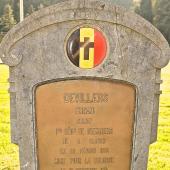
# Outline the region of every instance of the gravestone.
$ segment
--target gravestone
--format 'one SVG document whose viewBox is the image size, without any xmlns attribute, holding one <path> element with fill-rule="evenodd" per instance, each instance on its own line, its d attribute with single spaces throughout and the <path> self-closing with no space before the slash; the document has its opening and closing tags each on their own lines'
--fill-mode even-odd
<svg viewBox="0 0 170 170">
<path fill-rule="evenodd" d="M 0 49 L 0 55 L 3 62 L 9 66 L 10 70 L 10 76 L 9 80 L 10 84 L 11 118 L 11 134 L 12 142 L 19 145 L 20 163 L 21 170 L 115 170 L 147 170 L 148 154 L 150 144 L 156 141 L 159 106 L 160 85 L 162 82 L 160 77 L 161 69 L 168 64 L 169 58 L 169 46 L 167 42 L 158 30 L 145 20 L 139 16 L 109 2 L 94 0 L 71 0 L 59 3 L 34 13 L 16 26 L 6 35 L 1 44 Z"/>
</svg>

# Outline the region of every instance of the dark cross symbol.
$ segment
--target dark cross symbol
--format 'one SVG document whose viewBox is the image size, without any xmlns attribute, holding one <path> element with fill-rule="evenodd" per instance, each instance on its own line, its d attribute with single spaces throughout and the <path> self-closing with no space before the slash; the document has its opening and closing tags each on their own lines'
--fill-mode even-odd
<svg viewBox="0 0 170 170">
<path fill-rule="evenodd" d="M 83 48 L 84 48 L 84 60 L 89 60 L 89 50 L 90 48 L 94 48 L 94 42 L 90 42 L 90 38 L 85 37 L 84 40 L 84 42 L 80 42 L 80 47 Z"/>
</svg>

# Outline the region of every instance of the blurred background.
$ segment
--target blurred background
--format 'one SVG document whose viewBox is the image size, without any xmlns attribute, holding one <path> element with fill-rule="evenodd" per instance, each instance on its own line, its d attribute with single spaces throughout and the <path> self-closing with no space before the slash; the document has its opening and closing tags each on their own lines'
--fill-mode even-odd
<svg viewBox="0 0 170 170">
<path fill-rule="evenodd" d="M 158 131 L 158 141 L 151 145 L 150 149 L 148 170 L 170 170 L 170 63 L 162 72 L 162 78 L 164 82 L 162 86 L 163 94 L 161 95 L 160 106 L 159 126 Z M 8 67 L 0 63 L 0 170 L 19 170 L 18 146 L 11 144 L 10 137 L 10 118 L 9 95 L 8 91 L 9 85 L 8 83 L 9 71 Z M 153 24 L 156 27 L 160 30 L 170 44 L 170 0 L 110 0 L 114 2 L 113 3 L 124 6 L 133 12 L 137 13 Z M 20 21 L 20 0 L 0 0 L 0 42 L 6 33 L 16 24 Z M 24 17 L 26 17 L 35 11 L 45 7 L 56 3 L 62 0 L 24 0 Z"/>
</svg>

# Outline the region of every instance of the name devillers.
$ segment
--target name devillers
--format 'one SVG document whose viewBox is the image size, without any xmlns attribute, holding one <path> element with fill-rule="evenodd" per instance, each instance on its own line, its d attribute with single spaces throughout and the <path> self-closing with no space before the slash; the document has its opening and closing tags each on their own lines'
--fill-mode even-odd
<svg viewBox="0 0 170 170">
<path fill-rule="evenodd" d="M 65 93 L 64 96 L 64 102 L 67 103 L 107 103 L 108 101 L 108 94 L 104 93 Z"/>
</svg>

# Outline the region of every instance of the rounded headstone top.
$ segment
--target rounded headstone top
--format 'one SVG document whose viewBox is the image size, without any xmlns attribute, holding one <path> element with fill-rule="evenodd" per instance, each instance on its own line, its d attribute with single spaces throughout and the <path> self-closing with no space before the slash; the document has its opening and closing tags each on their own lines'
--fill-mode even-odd
<svg viewBox="0 0 170 170">
<path fill-rule="evenodd" d="M 4 38 L 0 46 L 0 57 L 4 63 L 10 66 L 14 66 L 20 63 L 22 59 L 22 52 L 15 50 L 11 50 L 14 45 L 28 35 L 33 32 L 37 31 L 42 28 L 51 25 L 58 23 L 69 21 L 80 20 L 89 20 L 102 21 L 120 25 L 129 28 L 142 35 L 151 41 L 161 50 L 162 54 L 159 58 L 153 59 L 153 65 L 157 68 L 161 68 L 167 65 L 170 59 L 170 49 L 168 43 L 163 36 L 154 26 L 144 19 L 135 13 L 131 12 L 124 8 L 119 6 L 115 6 L 111 1 L 99 0 L 65 0 L 57 3 L 57 4 L 40 10 L 27 17 L 24 21 L 18 24 L 12 29 L 8 33 Z"/>
</svg>

